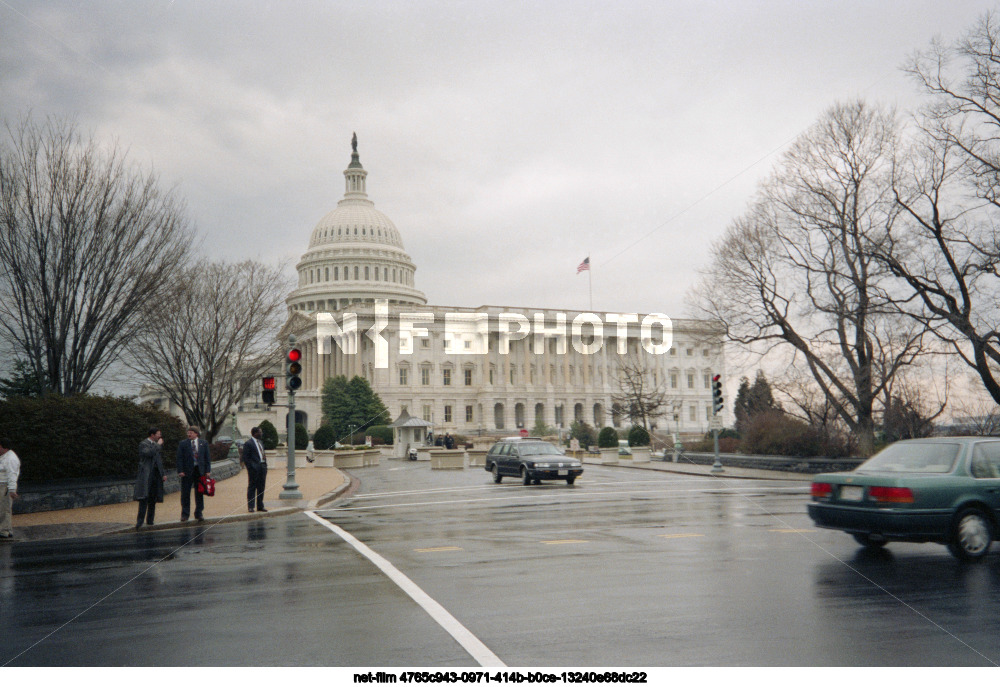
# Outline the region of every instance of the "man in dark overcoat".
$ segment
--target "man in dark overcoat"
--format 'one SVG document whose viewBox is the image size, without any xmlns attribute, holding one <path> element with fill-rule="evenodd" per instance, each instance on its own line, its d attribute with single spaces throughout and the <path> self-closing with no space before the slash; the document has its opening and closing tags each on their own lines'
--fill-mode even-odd
<svg viewBox="0 0 1000 687">
<path fill-rule="evenodd" d="M 177 453 L 177 466 L 178 474 L 181 479 L 181 522 L 189 520 L 190 511 L 191 489 L 195 490 L 195 508 L 194 515 L 197 521 L 203 521 L 204 495 L 197 490 L 198 479 L 203 475 L 211 476 L 210 453 L 208 443 L 200 437 L 200 428 L 192 426 L 187 429 L 188 439 L 180 442 Z"/>
<path fill-rule="evenodd" d="M 136 530 L 140 529 L 144 522 L 148 525 L 154 525 L 156 504 L 163 502 L 166 477 L 164 466 L 162 460 L 162 432 L 157 428 L 151 428 L 146 439 L 139 444 L 139 456 L 138 471 L 133 498 L 139 502 Z"/>
<path fill-rule="evenodd" d="M 242 456 L 241 460 L 246 467 L 248 475 L 247 504 L 249 512 L 253 513 L 255 509 L 259 512 L 267 512 L 264 506 L 264 494 L 266 482 L 267 466 L 265 452 L 262 441 L 262 431 L 260 427 L 254 427 L 251 431 L 251 438 L 244 443 Z"/>
</svg>

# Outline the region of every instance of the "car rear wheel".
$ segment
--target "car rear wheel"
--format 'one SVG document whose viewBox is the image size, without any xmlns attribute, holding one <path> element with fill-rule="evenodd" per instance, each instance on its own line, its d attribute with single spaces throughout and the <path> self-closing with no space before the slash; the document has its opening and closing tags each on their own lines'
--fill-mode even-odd
<svg viewBox="0 0 1000 687">
<path fill-rule="evenodd" d="M 523 484 L 527 486 L 531 484 L 532 480 L 526 468 L 522 466 L 521 471 L 521 476 Z"/>
<path fill-rule="evenodd" d="M 575 479 L 575 475 L 571 475 L 566 478 L 567 485 L 571 486 L 574 485 Z"/>
<path fill-rule="evenodd" d="M 501 483 L 502 477 L 499 472 L 498 466 L 495 462 L 492 467 L 492 472 L 493 478 L 495 483 Z"/>
<path fill-rule="evenodd" d="M 964 560 L 975 560 L 985 556 L 989 549 L 993 536 L 993 529 L 989 518 L 977 509 L 967 509 L 959 514 L 956 518 L 948 548 L 955 557 Z"/>
<path fill-rule="evenodd" d="M 873 539 L 871 535 L 862 533 L 852 533 L 853 538 L 861 545 L 867 548 L 876 549 L 884 547 L 887 543 L 887 541 L 883 539 Z"/>
</svg>

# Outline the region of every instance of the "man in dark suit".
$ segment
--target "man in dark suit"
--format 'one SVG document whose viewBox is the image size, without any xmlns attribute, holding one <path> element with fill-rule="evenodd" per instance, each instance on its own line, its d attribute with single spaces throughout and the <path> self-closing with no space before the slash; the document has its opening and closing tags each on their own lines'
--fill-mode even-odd
<svg viewBox="0 0 1000 687">
<path fill-rule="evenodd" d="M 253 513 L 255 509 L 259 512 L 267 512 L 264 506 L 264 497 L 267 469 L 265 451 L 262 441 L 262 431 L 259 426 L 251 429 L 251 438 L 244 443 L 241 461 L 246 467 L 248 475 L 247 504 L 249 512 Z"/>
<path fill-rule="evenodd" d="M 177 454 L 177 466 L 178 474 L 181 479 L 181 521 L 188 521 L 190 512 L 190 489 L 195 488 L 195 510 L 194 515 L 197 521 L 203 521 L 204 495 L 197 490 L 198 479 L 203 475 L 211 476 L 210 455 L 208 443 L 200 438 L 200 428 L 192 426 L 187 429 L 188 440 L 179 442 Z"/>
</svg>

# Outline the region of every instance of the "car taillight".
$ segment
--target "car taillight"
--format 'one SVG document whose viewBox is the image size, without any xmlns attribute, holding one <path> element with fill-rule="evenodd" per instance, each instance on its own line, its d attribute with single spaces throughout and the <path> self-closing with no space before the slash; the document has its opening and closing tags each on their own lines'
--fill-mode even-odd
<svg viewBox="0 0 1000 687">
<path fill-rule="evenodd" d="M 828 483 L 820 483 L 814 482 L 811 486 L 811 494 L 813 498 L 829 498 L 832 493 L 832 486 Z"/>
<path fill-rule="evenodd" d="M 868 493 L 869 499 L 879 502 L 886 503 L 914 503 L 914 498 L 913 493 L 911 489 L 903 487 L 884 487 L 874 486 L 868 488 Z"/>
</svg>

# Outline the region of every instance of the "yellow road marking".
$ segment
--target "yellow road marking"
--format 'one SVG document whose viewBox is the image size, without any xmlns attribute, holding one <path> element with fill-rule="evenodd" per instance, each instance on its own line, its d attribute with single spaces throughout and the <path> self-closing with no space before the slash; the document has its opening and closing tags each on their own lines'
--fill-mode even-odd
<svg viewBox="0 0 1000 687">
<path fill-rule="evenodd" d="M 446 546 L 444 547 L 425 548 L 419 549 L 415 549 L 416 552 L 438 552 L 455 551 L 459 551 L 464 550 L 460 547 L 454 546 Z"/>
<path fill-rule="evenodd" d="M 802 533 L 815 531 L 812 529 L 771 529 L 770 532 L 787 533 Z"/>
<path fill-rule="evenodd" d="M 588 543 L 588 540 L 566 539 L 568 540 L 555 540 L 543 541 L 540 543 L 553 545 L 556 544 L 567 544 Z"/>
<path fill-rule="evenodd" d="M 682 534 L 667 534 L 657 535 L 658 537 L 665 538 L 680 538 L 699 537 L 706 536 L 702 534 L 690 533 L 684 533 Z"/>
</svg>

